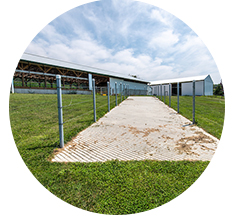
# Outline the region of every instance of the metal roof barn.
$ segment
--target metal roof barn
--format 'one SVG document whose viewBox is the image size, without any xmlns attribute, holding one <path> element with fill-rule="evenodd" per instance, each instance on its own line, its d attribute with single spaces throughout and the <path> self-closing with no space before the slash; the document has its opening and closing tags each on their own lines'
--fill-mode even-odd
<svg viewBox="0 0 234 216">
<path fill-rule="evenodd" d="M 42 56 L 37 55 L 28 53 L 24 53 L 21 58 L 21 60 L 27 61 L 30 62 L 35 62 L 51 66 L 55 66 L 59 67 L 72 69 L 81 71 L 89 73 L 103 75 L 118 78 L 130 80 L 145 83 L 149 83 L 149 81 L 144 80 L 136 78 L 130 76 L 115 72 L 103 69 L 88 66 L 74 63 L 66 61 L 56 59 Z"/>
<path fill-rule="evenodd" d="M 195 81 L 195 93 L 197 96 L 204 95 L 213 95 L 213 81 L 210 76 L 211 75 L 201 75 L 203 76 L 199 76 L 180 78 L 164 80 L 152 81 L 150 83 L 151 88 L 152 86 L 153 94 L 156 95 L 164 95 L 164 85 L 165 87 L 165 94 L 168 95 L 169 93 L 169 84 L 171 84 L 172 85 L 171 92 L 172 95 L 177 95 L 177 83 L 179 83 L 179 93 L 182 97 L 186 95 L 191 96 L 192 94 L 192 82 Z M 162 84 L 162 89 L 161 87 Z"/>
<path fill-rule="evenodd" d="M 62 81 L 62 85 L 65 91 L 65 86 L 69 85 L 71 90 L 75 88 L 78 94 L 82 89 L 82 94 L 86 91 L 92 90 L 92 79 L 95 79 L 95 86 L 100 87 L 107 87 L 107 82 L 109 82 L 112 89 L 116 88 L 115 87 L 115 83 L 117 83 L 117 94 L 120 90 L 120 86 L 128 87 L 128 89 L 132 89 L 135 93 L 137 89 L 142 94 L 146 92 L 149 81 L 144 80 L 140 79 L 127 75 L 116 72 L 89 66 L 78 64 L 71 62 L 56 59 L 37 55 L 28 53 L 24 53 L 21 58 L 18 64 L 13 78 L 22 84 L 16 86 L 18 93 L 24 93 L 29 91 L 26 89 L 34 89 L 34 93 L 42 93 L 42 89 L 44 89 L 43 93 L 49 93 L 54 92 L 54 85 L 56 82 L 56 75 L 61 75 Z M 28 86 L 27 83 L 31 82 L 31 81 L 38 84 Z"/>
</svg>

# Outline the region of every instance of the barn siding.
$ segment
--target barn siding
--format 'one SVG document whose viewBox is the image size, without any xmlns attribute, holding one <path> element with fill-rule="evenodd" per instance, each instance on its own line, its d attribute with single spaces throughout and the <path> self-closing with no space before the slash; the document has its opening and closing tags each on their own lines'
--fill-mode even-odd
<svg viewBox="0 0 234 216">
<path fill-rule="evenodd" d="M 205 83 L 205 95 L 209 95 L 209 96 L 213 95 L 213 82 L 210 76 L 211 75 L 207 76 L 205 80 L 204 79 Z"/>
<path fill-rule="evenodd" d="M 119 94 L 119 91 L 120 83 L 122 83 L 122 87 L 123 89 L 123 85 L 124 83 L 126 87 L 127 84 L 129 89 L 143 90 L 147 90 L 147 86 L 149 85 L 145 84 L 139 83 L 128 81 L 124 81 L 124 79 L 112 78 L 110 78 L 110 88 L 115 89 L 115 81 L 117 84 L 117 94 Z M 115 92 L 115 91 L 116 90 L 112 91 Z"/>
</svg>

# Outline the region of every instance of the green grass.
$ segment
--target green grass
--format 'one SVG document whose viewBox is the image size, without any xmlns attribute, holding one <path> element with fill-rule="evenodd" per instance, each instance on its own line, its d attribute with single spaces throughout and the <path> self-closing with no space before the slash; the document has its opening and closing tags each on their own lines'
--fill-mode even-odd
<svg viewBox="0 0 234 216">
<path fill-rule="evenodd" d="M 91 163 L 52 163 L 48 160 L 59 143 L 57 107 L 57 100 L 56 95 L 22 94 L 10 94 L 10 119 L 12 128 L 12 132 L 19 152 L 28 168 L 41 184 L 55 195 L 65 201 L 77 207 L 90 211 L 106 214 L 128 214 L 140 212 L 155 208 L 173 199 L 183 192 L 192 185 L 205 169 L 209 162 L 202 162 L 198 161 L 194 162 L 184 161 L 177 162 L 163 161 L 130 161 L 126 162 L 114 161 Z M 86 112 L 92 110 L 92 96 L 78 95 L 63 95 L 64 117 L 64 127 L 65 143 L 79 132 L 93 123 L 93 112 Z M 102 117 L 107 111 L 107 98 L 103 96 L 97 95 L 97 118 Z M 111 107 L 115 107 L 115 97 L 111 97 Z M 80 102 L 89 101 L 86 103 L 80 103 Z"/>
<path fill-rule="evenodd" d="M 196 96 L 195 99 L 195 121 L 198 126 L 201 127 L 209 133 L 220 139 L 222 132 L 224 120 L 225 108 L 225 101 L 224 97 L 218 96 Z M 187 118 L 192 121 L 193 116 L 192 115 L 192 96 L 180 96 L 179 101 L 179 105 L 180 105 L 179 109 L 181 114 Z M 171 99 L 171 107 L 177 111 L 177 96 L 172 96 Z M 169 104 L 169 97 L 167 96 L 166 95 L 165 102 L 168 106 Z M 164 101 L 164 97 L 162 97 L 162 101 Z M 161 99 L 161 96 L 157 98 Z"/>
</svg>

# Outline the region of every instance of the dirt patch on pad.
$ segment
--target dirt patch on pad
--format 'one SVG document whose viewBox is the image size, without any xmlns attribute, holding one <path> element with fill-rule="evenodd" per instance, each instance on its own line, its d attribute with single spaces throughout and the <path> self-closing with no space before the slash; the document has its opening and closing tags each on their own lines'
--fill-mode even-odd
<svg viewBox="0 0 234 216">
<path fill-rule="evenodd" d="M 177 143 L 175 148 L 179 151 L 180 155 L 181 154 L 185 153 L 190 155 L 194 152 L 190 151 L 192 150 L 191 146 L 194 144 L 179 143 Z"/>
<path fill-rule="evenodd" d="M 215 150 L 210 148 L 209 148 L 204 145 L 204 144 L 209 143 L 215 142 L 210 137 L 206 135 L 201 132 L 196 132 L 195 135 L 188 137 L 181 138 L 176 144 L 176 145 L 175 149 L 179 151 L 180 154 L 185 153 L 189 155 L 190 155 L 194 154 L 199 156 L 199 154 L 194 152 L 193 150 L 197 149 L 195 148 L 191 148 L 196 144 L 198 144 L 204 148 L 202 149 L 209 150 Z"/>
<path fill-rule="evenodd" d="M 137 136 L 139 134 L 143 134 L 142 138 L 143 137 L 145 137 L 149 135 L 150 133 L 154 132 L 158 132 L 161 130 L 154 128 L 147 128 L 143 130 L 140 130 L 135 127 L 129 126 L 128 125 L 129 131 L 130 132 L 133 134 Z"/>
</svg>

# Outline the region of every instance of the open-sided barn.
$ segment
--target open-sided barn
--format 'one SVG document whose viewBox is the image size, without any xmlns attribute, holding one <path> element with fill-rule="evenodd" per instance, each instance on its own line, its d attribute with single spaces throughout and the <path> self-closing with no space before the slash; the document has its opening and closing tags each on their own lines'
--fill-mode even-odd
<svg viewBox="0 0 234 216">
<path fill-rule="evenodd" d="M 27 53 L 24 53 L 20 60 L 18 64 L 13 78 L 15 83 L 14 85 L 16 93 L 56 93 L 56 75 L 61 75 L 62 79 L 62 89 L 65 85 L 71 87 L 63 90 L 69 90 L 76 91 L 76 93 L 86 94 L 92 90 L 92 79 L 95 79 L 95 85 L 98 87 L 107 87 L 107 82 L 109 82 L 113 94 L 115 91 L 115 83 L 117 83 L 117 93 L 119 93 L 120 87 L 120 83 L 124 86 L 128 88 L 130 93 L 139 94 L 146 94 L 147 88 L 149 82 L 147 81 L 130 76 L 102 69 L 73 63 L 69 62 Z M 31 85 L 32 81 L 34 85 Z M 18 86 L 17 83 L 21 83 Z"/>
<path fill-rule="evenodd" d="M 120 93 L 120 83 L 123 89 L 124 85 L 129 91 L 129 95 L 144 95 L 148 94 L 159 95 L 164 95 L 164 86 L 165 88 L 165 94 L 169 96 L 169 84 L 171 84 L 171 95 L 177 95 L 177 85 L 179 82 L 179 95 L 192 95 L 192 82 L 195 81 L 195 95 L 213 95 L 213 82 L 210 75 L 199 76 L 155 81 L 151 82 L 133 77 L 131 76 L 103 69 L 83 65 L 51 58 L 28 53 L 24 53 L 18 64 L 13 78 L 15 91 L 17 93 L 56 93 L 56 75 L 61 75 L 62 79 L 62 87 L 65 93 L 75 92 L 79 94 L 89 94 L 92 89 L 92 79 L 95 79 L 95 86 L 106 89 L 108 81 L 110 83 L 111 93 L 115 93 L 115 83 L 117 83 L 117 93 Z"/>
</svg>

